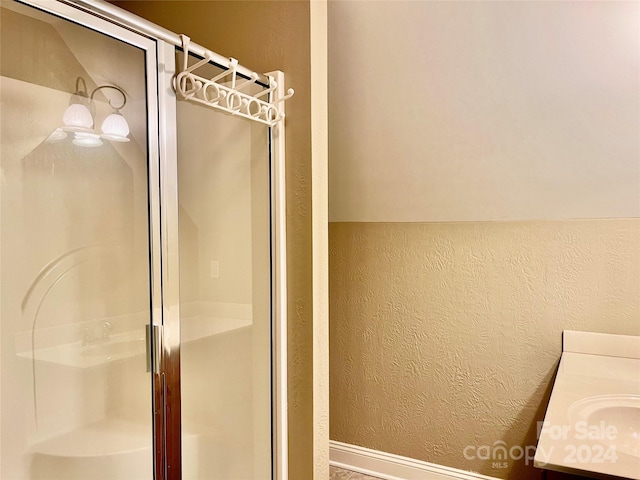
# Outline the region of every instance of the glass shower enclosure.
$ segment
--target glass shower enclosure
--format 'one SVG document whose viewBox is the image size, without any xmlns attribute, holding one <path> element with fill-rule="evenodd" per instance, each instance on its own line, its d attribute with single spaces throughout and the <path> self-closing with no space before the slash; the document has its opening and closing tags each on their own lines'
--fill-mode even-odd
<svg viewBox="0 0 640 480">
<path fill-rule="evenodd" d="M 63 2 L 1 0 L 0 7 L 1 56 L 0 61 L 0 410 L 0 479 L 259 479 L 286 478 L 278 452 L 282 426 L 276 424 L 278 387 L 275 378 L 277 332 L 283 328 L 275 323 L 278 260 L 274 211 L 274 128 L 176 99 L 171 86 L 175 63 L 182 62 L 182 49 L 150 35 L 140 35 L 91 7 L 102 2 L 78 2 L 83 8 Z M 224 70 L 209 64 L 212 76 Z"/>
</svg>

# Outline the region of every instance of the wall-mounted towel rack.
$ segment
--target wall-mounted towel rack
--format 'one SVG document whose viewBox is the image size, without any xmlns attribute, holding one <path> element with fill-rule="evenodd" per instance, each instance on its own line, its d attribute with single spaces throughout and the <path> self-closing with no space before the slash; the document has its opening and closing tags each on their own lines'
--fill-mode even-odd
<svg viewBox="0 0 640 480">
<path fill-rule="evenodd" d="M 268 88 L 254 95 L 241 91 L 257 81 L 260 76 L 253 71 L 249 79 L 242 78 L 238 81 L 238 61 L 231 57 L 227 66 L 227 70 L 212 78 L 207 79 L 193 72 L 210 62 L 214 56 L 212 52 L 206 51 L 203 59 L 189 66 L 189 54 L 190 38 L 185 35 L 181 35 L 184 54 L 182 69 L 175 77 L 174 87 L 177 94 L 183 99 L 203 104 L 230 114 L 236 115 L 268 125 L 273 126 L 285 118 L 284 110 L 277 106 L 294 95 L 294 90 L 289 88 L 286 95 L 281 98 L 272 100 L 269 94 L 277 88 L 277 83 L 271 75 L 267 76 L 269 83 Z"/>
</svg>

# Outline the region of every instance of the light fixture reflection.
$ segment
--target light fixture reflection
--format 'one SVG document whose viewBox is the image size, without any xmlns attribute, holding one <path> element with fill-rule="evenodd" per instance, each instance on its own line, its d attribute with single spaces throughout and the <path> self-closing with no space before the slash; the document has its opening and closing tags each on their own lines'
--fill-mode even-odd
<svg viewBox="0 0 640 480">
<path fill-rule="evenodd" d="M 68 106 L 63 115 L 63 122 L 65 130 L 74 131 L 86 131 L 91 130 L 93 123 L 93 118 L 88 108 L 84 105 L 80 103 L 75 103 Z"/>
<path fill-rule="evenodd" d="M 114 85 L 104 85 L 96 87 L 88 96 L 85 79 L 78 77 L 76 81 L 76 91 L 72 96 L 69 105 L 63 115 L 63 131 L 74 132 L 73 144 L 86 147 L 96 147 L 103 144 L 101 138 L 121 142 L 131 141 L 128 137 L 130 130 L 126 120 L 119 110 L 126 105 L 126 94 L 121 88 Z M 109 99 L 109 104 L 114 110 L 102 123 L 102 135 L 97 134 L 93 129 L 94 124 L 95 104 L 93 100 L 95 93 L 101 89 L 112 89 L 118 91 L 122 96 L 122 104 L 115 107 Z"/>
<path fill-rule="evenodd" d="M 75 145 L 85 147 L 97 147 L 102 145 L 103 143 L 99 135 L 94 133 L 84 132 L 76 132 L 74 138 L 72 142 Z"/>
<path fill-rule="evenodd" d="M 101 127 L 102 133 L 102 137 L 109 140 L 121 142 L 128 142 L 129 127 L 125 118 L 116 110 L 115 112 L 106 117 Z"/>
<path fill-rule="evenodd" d="M 61 128 L 57 128 L 54 132 L 52 132 L 46 140 L 46 142 L 51 143 L 57 142 L 63 140 L 67 138 L 67 133 L 64 132 Z"/>
</svg>

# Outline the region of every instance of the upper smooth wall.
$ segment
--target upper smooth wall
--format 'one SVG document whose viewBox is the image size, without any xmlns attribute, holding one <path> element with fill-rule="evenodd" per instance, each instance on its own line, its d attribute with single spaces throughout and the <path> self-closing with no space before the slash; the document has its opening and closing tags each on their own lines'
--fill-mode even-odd
<svg viewBox="0 0 640 480">
<path fill-rule="evenodd" d="M 289 343 L 288 347 L 289 461 L 289 476 L 293 479 L 313 479 L 313 346 L 311 228 L 311 136 L 310 7 L 308 1 L 118 1 L 113 3 L 146 19 L 175 32 L 189 35 L 191 40 L 224 56 L 237 58 L 241 64 L 261 73 L 282 69 L 286 76 L 286 87 L 295 87 L 295 96 L 287 101 L 286 148 L 287 177 L 286 181 L 287 211 L 288 327 Z"/>
<path fill-rule="evenodd" d="M 330 222 L 426 222 L 639 217 L 640 213 L 640 3 L 619 1 L 603 2 L 491 2 L 334 1 L 329 3 Z"/>
</svg>

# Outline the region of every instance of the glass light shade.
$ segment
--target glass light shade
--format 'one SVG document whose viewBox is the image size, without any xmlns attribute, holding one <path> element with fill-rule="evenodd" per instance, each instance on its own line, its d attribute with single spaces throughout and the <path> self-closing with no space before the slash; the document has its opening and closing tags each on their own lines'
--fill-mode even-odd
<svg viewBox="0 0 640 480">
<path fill-rule="evenodd" d="M 84 105 L 79 103 L 75 103 L 68 106 L 63 115 L 63 123 L 68 130 L 91 130 L 93 123 L 93 119 L 89 109 Z"/>
<path fill-rule="evenodd" d="M 123 142 L 127 142 L 130 140 L 126 137 L 130 132 L 128 124 L 125 118 L 120 113 L 116 112 L 106 117 L 101 127 L 103 133 L 102 137 L 110 140 Z"/>
</svg>

